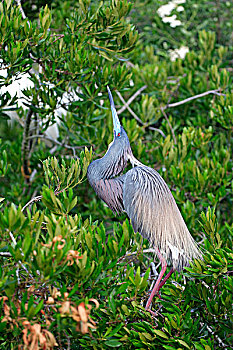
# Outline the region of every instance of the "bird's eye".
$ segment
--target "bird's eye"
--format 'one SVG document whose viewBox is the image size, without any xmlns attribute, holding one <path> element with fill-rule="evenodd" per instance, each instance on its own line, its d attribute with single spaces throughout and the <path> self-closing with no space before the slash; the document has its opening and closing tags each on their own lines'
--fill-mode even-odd
<svg viewBox="0 0 233 350">
<path fill-rule="evenodd" d="M 121 135 L 120 132 L 116 135 L 119 137 Z"/>
</svg>

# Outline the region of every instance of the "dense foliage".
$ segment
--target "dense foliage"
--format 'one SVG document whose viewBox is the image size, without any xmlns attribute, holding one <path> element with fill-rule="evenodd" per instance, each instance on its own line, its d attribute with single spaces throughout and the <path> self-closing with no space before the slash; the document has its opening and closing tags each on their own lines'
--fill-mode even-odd
<svg viewBox="0 0 233 350">
<path fill-rule="evenodd" d="M 164 20 L 158 9 L 169 1 L 136 1 L 133 5 L 125 0 L 99 1 L 82 0 L 22 1 L 22 9 L 19 1 L 6 0 L 0 3 L 1 97 L 0 106 L 0 207 L 0 261 L 0 349 L 171 349 L 186 349 L 209 350 L 222 348 L 231 349 L 233 344 L 232 325 L 233 255 L 232 247 L 233 229 L 232 219 L 233 119 L 232 69 L 230 63 L 232 48 L 232 26 L 229 1 L 210 1 L 175 0 L 168 17 L 176 15 L 177 27 L 171 27 L 169 20 Z M 151 269 L 155 255 L 150 252 L 148 242 L 135 232 L 125 215 L 116 216 L 97 197 L 86 181 L 86 171 L 91 159 L 102 157 L 112 139 L 112 121 L 106 89 L 107 84 L 111 88 L 121 121 L 129 137 L 134 155 L 142 162 L 156 169 L 169 185 L 190 231 L 203 251 L 203 261 L 196 261 L 181 274 L 175 273 L 162 289 L 161 299 L 155 297 L 152 307 L 155 317 L 143 308 L 158 267 Z M 21 92 L 21 97 L 13 92 L 13 83 L 27 76 L 27 88 Z M 171 55 L 183 45 L 189 51 L 183 59 Z M 55 124 L 56 136 L 52 137 L 48 132 L 50 126 Z"/>
</svg>

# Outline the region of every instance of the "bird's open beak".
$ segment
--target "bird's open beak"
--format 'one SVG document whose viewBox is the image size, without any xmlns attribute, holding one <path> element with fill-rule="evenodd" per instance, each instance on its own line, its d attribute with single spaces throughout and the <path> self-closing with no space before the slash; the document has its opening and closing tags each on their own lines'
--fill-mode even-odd
<svg viewBox="0 0 233 350">
<path fill-rule="evenodd" d="M 110 104 L 112 113 L 113 123 L 114 132 L 114 136 L 117 135 L 119 134 L 117 133 L 121 133 L 121 125 L 116 111 L 112 95 L 110 90 L 108 86 L 107 87 L 107 88 L 109 96 Z"/>
</svg>

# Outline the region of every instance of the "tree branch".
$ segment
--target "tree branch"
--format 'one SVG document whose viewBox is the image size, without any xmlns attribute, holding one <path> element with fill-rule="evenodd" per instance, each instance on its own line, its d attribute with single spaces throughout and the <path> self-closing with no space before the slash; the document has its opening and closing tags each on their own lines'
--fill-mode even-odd
<svg viewBox="0 0 233 350">
<path fill-rule="evenodd" d="M 177 142 L 174 131 L 172 127 L 168 117 L 162 108 L 161 109 L 161 110 L 167 122 L 172 134 L 174 141 L 175 144 L 177 144 Z"/>
<path fill-rule="evenodd" d="M 217 92 L 221 89 L 216 89 L 218 90 L 210 90 L 200 94 L 193 96 L 190 97 L 181 101 L 175 103 L 169 104 L 168 103 L 165 107 L 161 107 L 161 111 L 162 110 L 169 108 L 178 106 L 188 102 L 195 99 L 203 97 L 210 94 L 214 94 L 220 96 L 226 96 L 225 94 Z"/>
<path fill-rule="evenodd" d="M 131 114 L 140 124 L 145 125 L 143 122 L 134 112 L 129 106 L 129 105 L 136 97 L 137 96 L 147 87 L 146 85 L 142 87 L 140 93 L 139 91 L 140 89 L 129 99 L 127 103 L 126 102 L 122 96 L 119 91 L 116 90 L 116 92 L 120 99 L 123 103 L 124 105 L 124 109 L 123 108 L 123 107 L 119 110 L 125 110 L 126 108 Z M 164 138 L 166 138 L 165 134 L 160 129 L 156 128 L 150 126 L 149 129 L 155 131 L 156 131 L 161 134 Z M 117 113 L 119 114 L 118 110 Z"/>
<path fill-rule="evenodd" d="M 21 210 L 22 213 L 27 207 L 33 203 L 41 200 L 42 198 L 41 194 L 40 196 L 35 197 L 30 200 L 30 201 L 25 204 L 25 205 Z"/>
<path fill-rule="evenodd" d="M 28 181 L 30 175 L 29 162 L 29 142 L 28 135 L 29 137 L 30 125 L 33 112 L 30 108 L 26 116 L 24 127 L 23 139 L 22 143 L 22 147 L 21 152 L 22 152 L 21 156 L 22 162 L 22 171 L 24 178 L 25 176 L 26 181 Z"/>
<path fill-rule="evenodd" d="M 124 104 L 123 107 L 122 107 L 117 111 L 118 115 L 122 113 L 133 101 L 137 96 L 141 94 L 141 92 L 147 88 L 147 85 L 145 85 L 142 87 L 137 91 L 136 92 L 135 94 L 131 96 L 127 102 L 127 103 Z"/>
<path fill-rule="evenodd" d="M 21 266 L 27 273 L 30 277 L 30 278 L 34 279 L 32 275 L 31 275 L 26 267 L 22 262 L 21 260 L 18 260 L 18 262 Z M 13 243 L 14 248 L 17 244 L 17 243 L 12 233 L 12 232 L 9 231 L 9 234 L 11 239 Z M 20 284 L 19 272 L 18 268 L 16 271 L 17 279 L 18 284 Z M 20 248 L 21 253 L 22 257 L 24 254 L 22 250 L 22 248 Z M 11 255 L 10 252 L 9 254 Z"/>
<path fill-rule="evenodd" d="M 125 106 L 125 107 L 133 116 L 140 124 L 144 125 L 143 121 L 140 119 L 128 105 L 122 96 L 119 91 L 116 90 L 116 92 L 118 96 Z"/>
<path fill-rule="evenodd" d="M 15 0 L 15 1 L 17 4 L 22 15 L 22 18 L 25 19 L 27 18 L 21 4 L 21 1 L 19 0 Z"/>
<path fill-rule="evenodd" d="M 166 138 L 166 136 L 163 132 L 163 131 L 157 128 L 151 127 L 149 127 L 149 130 L 152 130 L 157 132 L 161 134 L 163 138 Z"/>
<path fill-rule="evenodd" d="M 52 142 L 57 145 L 65 148 L 70 149 L 73 151 L 73 154 L 76 158 L 76 154 L 75 149 L 81 149 L 85 147 L 86 146 L 71 146 L 60 142 L 54 139 L 49 137 L 50 136 L 40 135 L 31 135 L 33 136 L 29 136 L 28 139 L 32 139 L 39 138 L 43 140 L 46 140 Z"/>
</svg>

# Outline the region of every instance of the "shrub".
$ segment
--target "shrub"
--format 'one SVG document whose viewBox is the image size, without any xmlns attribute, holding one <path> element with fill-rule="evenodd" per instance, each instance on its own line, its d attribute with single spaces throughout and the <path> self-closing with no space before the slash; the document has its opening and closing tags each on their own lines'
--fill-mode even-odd
<svg viewBox="0 0 233 350">
<path fill-rule="evenodd" d="M 45 2 L 23 2 L 23 10 L 10 0 L 1 3 L 0 31 L 2 66 L 8 72 L 0 77 L 1 88 L 6 87 L 16 78 L 28 74 L 33 84 L 23 92 L 23 99 L 2 89 L 0 131 L 2 139 L 0 146 L 1 155 L 0 168 L 1 193 L 0 230 L 0 257 L 1 261 L 0 308 L 1 349 L 109 349 L 205 349 L 232 348 L 232 291 L 233 287 L 232 220 L 232 118 L 233 114 L 232 87 L 232 72 L 228 65 L 231 43 L 222 21 L 217 28 L 208 18 L 205 22 L 194 15 L 201 5 L 199 1 L 186 3 L 179 20 L 192 19 L 192 30 L 185 32 L 183 27 L 174 29 L 157 17 L 158 2 L 135 2 L 134 7 L 126 1 L 99 2 L 95 1 L 57 1 L 47 6 Z M 144 308 L 154 276 L 150 267 L 155 255 L 150 253 L 148 242 L 133 230 L 124 213 L 116 217 L 97 197 L 86 181 L 87 166 L 93 158 L 102 157 L 112 139 L 112 125 L 106 90 L 107 84 L 111 87 L 122 124 L 127 132 L 135 156 L 145 164 L 157 169 L 169 185 L 190 231 L 203 250 L 203 261 L 195 261 L 181 274 L 176 273 L 163 287 L 160 297 L 153 300 L 154 317 Z M 168 49 L 176 49 L 180 41 L 190 49 L 185 57 L 171 61 Z M 54 139 L 47 134 L 47 128 L 57 122 L 59 132 Z M 220 2 L 208 10 L 206 1 L 202 3 L 205 11 L 217 11 L 218 7 L 229 6 Z M 14 123 L 7 123 L 10 113 L 17 119 Z M 177 33 L 175 42 L 170 40 L 172 33 Z M 133 23 L 139 28 L 139 39 Z M 164 46 L 164 37 L 169 44 Z"/>
</svg>

